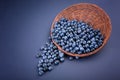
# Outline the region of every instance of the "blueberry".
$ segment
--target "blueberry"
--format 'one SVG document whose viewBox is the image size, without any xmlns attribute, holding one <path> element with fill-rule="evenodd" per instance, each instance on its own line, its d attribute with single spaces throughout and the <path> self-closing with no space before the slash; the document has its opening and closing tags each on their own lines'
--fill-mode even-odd
<svg viewBox="0 0 120 80">
<path fill-rule="evenodd" d="M 56 60 L 57 58 L 58 57 L 54 57 L 53 60 Z"/>
<path fill-rule="evenodd" d="M 52 58 L 51 57 L 51 55 L 48 55 L 48 59 Z"/>
<path fill-rule="evenodd" d="M 54 60 L 55 59 L 50 59 L 49 61 L 51 64 Z"/>
<path fill-rule="evenodd" d="M 51 42 L 52 39 L 50 35 L 48 38 Z"/>
<path fill-rule="evenodd" d="M 50 55 L 53 55 L 54 53 L 55 52 L 51 52 Z"/>
<path fill-rule="evenodd" d="M 41 47 L 40 50 L 44 50 L 44 47 Z"/>
<path fill-rule="evenodd" d="M 86 52 L 90 52 L 90 49 L 88 48 L 87 47 Z"/>
<path fill-rule="evenodd" d="M 48 63 L 47 64 L 48 67 L 52 65 L 50 62 Z"/>
<path fill-rule="evenodd" d="M 98 46 L 99 45 L 95 44 L 95 48 L 98 48 Z"/>
<path fill-rule="evenodd" d="M 36 55 L 36 59 L 37 58 L 41 57 L 41 53 L 39 53 Z"/>
<path fill-rule="evenodd" d="M 68 26 L 72 25 L 70 23 L 70 21 L 68 21 L 67 26 Z"/>
<path fill-rule="evenodd" d="M 62 49 L 65 50 L 65 46 L 62 46 Z"/>
<path fill-rule="evenodd" d="M 65 33 L 66 32 L 63 28 L 62 31 L 62 33 Z"/>
<path fill-rule="evenodd" d="M 92 38 L 91 41 L 94 42 L 95 40 L 95 38 Z"/>
<path fill-rule="evenodd" d="M 57 65 L 59 64 L 59 60 L 55 60 L 54 64 Z"/>
<path fill-rule="evenodd" d="M 73 42 L 72 47 L 74 48 L 76 46 L 75 42 Z"/>
<path fill-rule="evenodd" d="M 77 59 L 79 59 L 79 57 L 77 56 L 74 57 Z"/>
<path fill-rule="evenodd" d="M 87 43 L 90 44 L 91 42 L 92 41 L 88 40 Z"/>
<path fill-rule="evenodd" d="M 53 68 L 54 67 L 50 66 L 48 68 L 49 71 L 53 70 Z"/>
<path fill-rule="evenodd" d="M 59 59 L 61 60 L 59 61 L 64 62 L 64 58 L 63 57 Z"/>
<path fill-rule="evenodd" d="M 45 64 L 46 63 L 50 61 L 47 59 L 44 60 Z"/>
<path fill-rule="evenodd" d="M 86 44 L 86 41 L 84 39 L 83 44 Z"/>
<path fill-rule="evenodd" d="M 43 63 L 45 61 L 42 59 L 40 59 L 39 62 Z"/>
<path fill-rule="evenodd" d="M 75 50 L 78 51 L 79 49 L 79 47 L 75 47 Z"/>
<path fill-rule="evenodd" d="M 64 52 L 63 54 L 60 50 L 59 52 L 59 57 L 64 57 Z"/>
<path fill-rule="evenodd" d="M 70 51 L 67 47 L 65 50 L 65 51 L 69 52 Z"/>
<path fill-rule="evenodd" d="M 44 68 L 40 67 L 39 66 L 38 71 L 42 71 L 43 69 Z"/>
<path fill-rule="evenodd" d="M 78 48 L 80 48 L 80 51 L 84 51 L 84 48 L 82 46 Z"/>
<path fill-rule="evenodd" d="M 48 52 L 46 51 L 45 49 L 43 52 L 44 54 Z"/>
<path fill-rule="evenodd" d="M 48 68 L 47 66 L 42 69 L 44 70 L 42 71 L 47 72 Z"/>
<path fill-rule="evenodd" d="M 44 71 L 40 71 L 38 72 L 39 76 L 42 76 L 44 73 Z"/>
<path fill-rule="evenodd" d="M 70 51 L 73 53 L 75 53 L 75 50 Z"/>
<path fill-rule="evenodd" d="M 81 51 L 76 52 L 79 54 L 80 54 L 83 52 Z"/>
<path fill-rule="evenodd" d="M 78 29 L 78 33 L 81 33 L 81 29 Z"/>
<path fill-rule="evenodd" d="M 44 56 L 41 58 L 46 59 L 47 59 L 47 56 Z"/>
<path fill-rule="evenodd" d="M 69 57 L 69 60 L 73 60 L 73 57 Z"/>
<path fill-rule="evenodd" d="M 47 41 L 45 44 L 48 48 L 49 44 Z"/>
<path fill-rule="evenodd" d="M 39 62 L 37 66 L 38 68 L 42 66 L 41 62 L 40 64 Z"/>
<path fill-rule="evenodd" d="M 67 19 L 62 17 L 60 20 L 61 21 L 65 21 L 63 22 L 69 21 Z"/>
<path fill-rule="evenodd" d="M 46 52 L 49 53 L 51 52 L 50 49 Z"/>
<path fill-rule="evenodd" d="M 60 45 L 65 46 L 65 43 L 63 42 L 60 43 L 62 44 Z"/>
<path fill-rule="evenodd" d="M 47 67 L 47 64 L 45 63 L 44 62 L 42 66 L 44 67 Z"/>
</svg>

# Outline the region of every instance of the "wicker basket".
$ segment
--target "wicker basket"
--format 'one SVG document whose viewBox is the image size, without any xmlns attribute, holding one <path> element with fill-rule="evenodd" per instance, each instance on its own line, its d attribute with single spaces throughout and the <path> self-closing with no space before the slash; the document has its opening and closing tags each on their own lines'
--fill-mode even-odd
<svg viewBox="0 0 120 80">
<path fill-rule="evenodd" d="M 100 30 L 104 37 L 104 39 L 103 43 L 100 47 L 93 51 L 88 53 L 81 54 L 71 53 L 64 50 L 53 40 L 52 40 L 54 44 L 58 47 L 59 50 L 66 54 L 70 56 L 76 56 L 83 57 L 88 56 L 94 54 L 100 50 L 107 42 L 110 36 L 111 30 L 112 29 L 111 26 L 111 22 L 109 17 L 104 10 L 97 6 L 98 5 L 87 3 L 79 3 L 81 4 L 77 4 L 70 6 L 59 13 L 55 18 L 52 24 L 51 29 L 51 31 L 54 27 L 54 23 L 60 19 L 62 17 L 66 18 L 70 20 L 71 20 L 75 19 L 79 21 L 81 20 L 87 23 L 92 26 L 94 27 L 92 28 L 98 29 Z M 52 32 L 51 35 L 52 37 Z"/>
</svg>

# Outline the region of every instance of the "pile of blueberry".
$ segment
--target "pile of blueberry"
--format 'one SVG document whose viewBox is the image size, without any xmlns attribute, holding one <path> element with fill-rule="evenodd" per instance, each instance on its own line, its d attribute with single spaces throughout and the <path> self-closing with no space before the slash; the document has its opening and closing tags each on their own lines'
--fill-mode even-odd
<svg viewBox="0 0 120 80">
<path fill-rule="evenodd" d="M 89 25 L 82 21 L 72 20 L 71 21 L 66 19 L 67 18 L 61 18 L 59 21 L 54 24 L 54 29 L 52 31 L 52 37 L 49 37 L 49 42 L 45 44 L 45 47 L 41 47 L 40 52 L 41 50 L 41 55 L 40 53 L 36 56 L 39 60 L 37 67 L 38 71 L 38 73 L 40 76 L 47 72 L 52 70 L 54 66 L 54 65 L 58 65 L 60 62 L 64 62 L 65 58 L 64 60 L 65 54 L 58 50 L 58 48 L 52 43 L 52 39 L 63 49 L 66 51 L 73 53 L 82 54 L 90 52 L 101 46 L 103 42 L 104 38 L 100 31 L 101 30 L 94 29 Z M 75 57 L 75 59 L 79 59 L 79 58 L 77 55 L 76 57 L 68 56 L 69 58 L 69 60 L 73 60 Z"/>
<path fill-rule="evenodd" d="M 62 18 L 54 24 L 54 27 L 52 31 L 52 39 L 64 50 L 68 52 L 80 54 L 82 54 L 94 51 L 96 49 L 102 45 L 104 38 L 100 31 L 100 30 L 92 28 L 92 26 L 91 26 L 86 23 L 82 21 L 72 20 L 71 21 L 66 19 L 67 18 Z"/>
<path fill-rule="evenodd" d="M 60 62 L 64 62 L 64 54 L 60 51 L 58 50 L 56 46 L 52 43 L 52 40 L 50 43 L 46 43 L 46 46 L 45 47 L 41 47 L 40 51 L 41 49 L 41 53 L 37 54 L 37 56 L 36 56 L 39 60 L 37 67 L 38 67 L 38 73 L 40 76 L 44 74 L 44 73 L 52 70 L 54 66 L 54 65 L 58 65 Z"/>
</svg>

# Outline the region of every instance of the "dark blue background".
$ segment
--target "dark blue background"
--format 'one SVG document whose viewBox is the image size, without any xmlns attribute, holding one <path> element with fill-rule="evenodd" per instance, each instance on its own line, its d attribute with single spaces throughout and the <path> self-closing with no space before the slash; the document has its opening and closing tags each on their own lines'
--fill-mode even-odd
<svg viewBox="0 0 120 80">
<path fill-rule="evenodd" d="M 119 38 L 120 30 L 119 32 L 120 26 L 120 1 L 118 0 L 27 0 L 14 0 L 16 1 L 10 0 L 2 0 L 4 1 L 0 1 L 0 80 L 65 80 L 63 79 L 70 80 L 120 80 L 120 51 L 120 36 Z M 35 57 L 41 45 L 42 46 L 47 41 L 50 29 L 51 24 L 55 17 L 60 11 L 69 6 L 76 3 L 80 3 L 81 2 L 87 2 L 94 3 L 98 5 L 106 11 L 109 15 L 111 19 L 112 23 L 112 33 L 110 38 L 107 44 L 98 54 L 85 58 L 83 58 L 77 61 L 76 60 L 72 61 L 67 60 L 63 63 L 55 67 L 55 69 L 51 72 L 46 73 L 46 74 L 41 77 L 40 78 L 37 74 L 36 67 L 38 61 Z"/>
</svg>

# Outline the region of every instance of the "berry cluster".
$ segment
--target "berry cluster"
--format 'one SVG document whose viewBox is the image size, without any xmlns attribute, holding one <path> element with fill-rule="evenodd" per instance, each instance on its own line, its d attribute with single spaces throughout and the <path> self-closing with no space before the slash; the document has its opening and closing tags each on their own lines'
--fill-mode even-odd
<svg viewBox="0 0 120 80">
<path fill-rule="evenodd" d="M 37 66 L 38 68 L 38 72 L 40 76 L 44 74 L 44 73 L 52 70 L 54 66 L 54 65 L 58 65 L 60 62 L 64 62 L 64 58 L 65 54 L 58 50 L 58 48 L 52 43 L 52 39 L 64 50 L 70 52 L 74 54 L 74 53 L 81 54 L 87 53 L 93 51 L 102 45 L 104 38 L 100 31 L 101 30 L 94 29 L 89 25 L 82 21 L 72 20 L 71 21 L 66 19 L 67 18 L 61 18 L 59 21 L 54 24 L 54 29 L 52 31 L 52 37 L 49 37 L 49 42 L 48 44 L 47 42 L 45 47 L 41 47 L 41 49 L 40 49 L 42 53 L 43 54 L 37 54 L 37 58 L 39 58 L 39 61 Z M 77 55 L 76 57 L 68 56 L 69 58 L 69 60 L 73 60 L 75 57 L 75 59 L 79 59 L 79 58 Z"/>
<path fill-rule="evenodd" d="M 38 53 L 36 57 L 39 58 L 39 62 L 37 66 L 38 68 L 38 72 L 40 76 L 44 74 L 45 72 L 50 71 L 53 69 L 53 64 L 56 65 L 60 64 L 59 63 L 64 61 L 64 54 L 60 51 L 59 51 L 55 45 L 51 42 L 50 43 L 46 43 L 46 46 L 45 47 L 41 47 L 41 49 L 40 49 L 42 52 L 42 54 L 39 53 L 39 55 Z"/>
<path fill-rule="evenodd" d="M 71 21 L 66 19 L 67 18 L 62 18 L 54 24 L 54 27 L 52 31 L 52 39 L 64 50 L 68 52 L 80 54 L 91 52 L 93 51 L 102 45 L 104 38 L 100 31 L 100 30 L 92 28 L 91 26 L 86 23 L 82 21 L 72 20 Z"/>
</svg>

